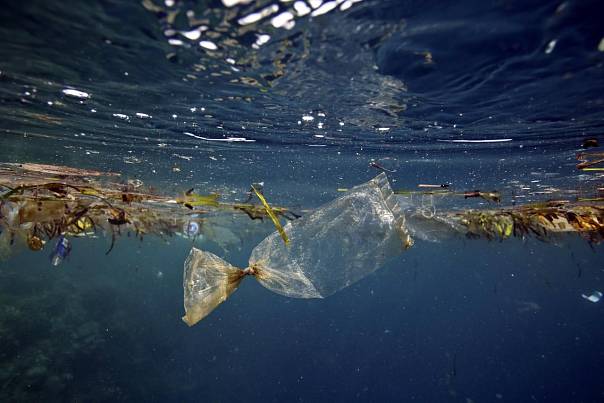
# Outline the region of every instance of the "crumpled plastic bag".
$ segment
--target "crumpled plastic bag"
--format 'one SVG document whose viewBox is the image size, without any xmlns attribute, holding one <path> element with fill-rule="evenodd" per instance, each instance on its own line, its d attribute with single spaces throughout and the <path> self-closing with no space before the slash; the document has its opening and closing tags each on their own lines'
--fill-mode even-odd
<svg viewBox="0 0 604 403">
<path fill-rule="evenodd" d="M 413 243 L 405 228 L 405 218 L 398 205 L 386 176 L 383 172 L 369 182 L 355 187 L 339 198 L 318 208 L 314 212 L 287 224 L 284 229 L 290 242 L 287 247 L 278 232 L 272 233 L 253 249 L 247 269 L 238 269 L 211 253 L 193 248 L 185 264 L 183 281 L 185 314 L 183 319 L 190 327 L 206 316 L 236 290 L 244 276 L 252 275 L 266 288 L 285 296 L 299 298 L 324 298 L 362 279 L 408 248 Z"/>
<path fill-rule="evenodd" d="M 186 315 L 182 318 L 190 327 L 206 316 L 218 305 L 228 298 L 237 288 L 246 272 L 233 266 L 211 253 L 202 251 L 193 247 L 184 264 L 183 286 L 184 290 L 184 304 Z"/>
</svg>

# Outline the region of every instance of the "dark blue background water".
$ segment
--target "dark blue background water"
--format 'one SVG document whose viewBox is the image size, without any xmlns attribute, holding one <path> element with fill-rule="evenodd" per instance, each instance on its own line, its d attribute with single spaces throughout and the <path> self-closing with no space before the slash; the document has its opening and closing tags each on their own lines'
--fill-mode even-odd
<svg viewBox="0 0 604 403">
<path fill-rule="evenodd" d="M 264 181 L 271 202 L 307 208 L 338 197 L 336 189 L 362 183 L 379 173 L 368 164 L 375 158 L 397 170 L 388 175 L 395 188 L 414 188 L 419 183 L 451 183 L 456 189 L 497 188 L 530 202 L 545 188 L 589 190 L 602 183 L 602 175 L 576 171 L 576 154 L 587 137 L 602 139 L 604 70 L 602 7 L 597 1 L 404 2 L 367 0 L 315 17 L 296 17 L 292 30 L 271 27 L 270 18 L 242 29 L 236 20 L 269 2 L 226 8 L 220 1 L 161 3 L 102 1 L 84 4 L 32 1 L 3 4 L 0 10 L 0 161 L 29 161 L 115 170 L 172 193 L 195 188 L 243 195 L 253 181 Z M 580 295 L 604 288 L 603 248 L 572 239 L 558 246 L 533 241 L 482 242 L 459 239 L 435 244 L 419 241 L 396 262 L 326 300 L 294 300 L 275 295 L 248 279 L 226 303 L 193 329 L 182 322 L 182 264 L 191 245 L 187 240 L 120 240 L 111 254 L 105 257 L 108 239 L 75 240 L 73 255 L 58 269 L 51 268 L 46 255 L 21 251 L 0 264 L 0 380 L 2 400 L 59 401 L 531 401 L 592 402 L 604 400 L 602 303 L 591 304 Z M 201 245 L 242 266 L 261 235 L 225 252 L 212 242 Z M 202 24 L 208 27 L 196 41 L 181 35 Z M 61 92 L 68 88 L 87 92 L 90 98 L 73 98 Z M 216 51 L 205 50 L 196 43 L 207 38 L 217 45 Z M 257 50 L 251 46 L 262 33 L 272 38 Z M 469 199 L 456 207 L 477 208 L 481 203 Z M 467 143 L 462 140 L 506 140 L 498 142 Z"/>
</svg>

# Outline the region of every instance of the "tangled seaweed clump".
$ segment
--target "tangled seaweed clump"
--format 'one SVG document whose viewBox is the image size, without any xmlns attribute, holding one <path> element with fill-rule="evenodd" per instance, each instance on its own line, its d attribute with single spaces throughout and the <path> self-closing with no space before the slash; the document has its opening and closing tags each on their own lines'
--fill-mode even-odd
<svg viewBox="0 0 604 403">
<path fill-rule="evenodd" d="M 49 241 L 57 239 L 54 247 L 59 256 L 52 262 L 59 262 L 70 250 L 69 237 L 94 237 L 105 234 L 112 240 L 107 252 L 111 251 L 117 238 L 122 235 L 132 235 L 142 240 L 147 234 L 163 238 L 178 235 L 193 239 L 204 236 L 225 246 L 245 232 L 245 226 L 239 218 L 254 220 L 270 219 L 286 245 L 289 241 L 281 223 L 281 219 L 294 220 L 300 217 L 289 209 L 269 205 L 258 184 L 252 185 L 245 202 L 220 202 L 218 194 L 199 195 L 191 189 L 177 196 L 160 195 L 150 189 L 145 189 L 141 181 L 115 183 L 120 174 L 57 166 L 25 163 L 21 164 L 0 164 L 0 234 L 0 257 L 7 257 L 16 246 L 24 245 L 34 252 L 48 248 Z M 604 240 L 604 214 L 600 198 L 572 201 L 558 201 L 493 209 L 432 212 L 430 216 L 420 211 L 406 210 L 407 215 L 421 218 L 419 226 L 411 232 L 427 235 L 428 227 L 438 224 L 439 228 L 436 232 L 465 234 L 471 238 L 502 239 L 530 236 L 546 241 L 565 233 L 576 233 L 594 244 Z M 454 192 L 449 188 L 440 188 L 427 191 L 393 191 L 399 197 L 440 197 L 463 196 L 464 200 L 477 198 L 492 203 L 501 203 L 501 194 L 497 191 Z M 248 203 L 252 197 L 257 197 L 258 204 Z"/>
<path fill-rule="evenodd" d="M 531 236 L 543 241 L 551 241 L 563 234 L 576 233 L 591 243 L 599 243 L 604 241 L 604 208 L 600 206 L 564 203 L 564 204 L 537 206 L 523 206 L 518 208 L 496 211 L 471 211 L 459 213 L 448 217 L 451 221 L 460 223 L 465 228 L 467 236 L 471 238 L 483 237 L 489 240 L 501 240 L 512 237 L 522 238 Z"/>
<path fill-rule="evenodd" d="M 107 252 L 111 251 L 118 235 L 134 235 L 142 240 L 145 235 L 155 235 L 163 238 L 178 235 L 194 238 L 216 232 L 215 223 L 221 221 L 220 216 L 246 216 L 253 220 L 269 217 L 280 228 L 279 218 L 293 219 L 297 216 L 285 208 L 271 207 L 264 200 L 262 205 L 246 203 L 221 203 L 218 194 L 202 195 L 195 194 L 192 189 L 177 197 L 171 197 L 157 194 L 150 189 L 145 190 L 140 182 L 130 183 L 114 183 L 115 178 L 120 174 L 38 164 L 2 164 L 0 168 L 0 227 L 0 258 L 8 256 L 15 245 L 26 245 L 31 251 L 39 251 L 45 248 L 49 241 L 57 238 L 60 242 L 67 237 L 95 237 L 100 234 L 110 236 L 111 244 Z M 65 240 L 64 248 L 67 254 L 70 248 Z"/>
</svg>

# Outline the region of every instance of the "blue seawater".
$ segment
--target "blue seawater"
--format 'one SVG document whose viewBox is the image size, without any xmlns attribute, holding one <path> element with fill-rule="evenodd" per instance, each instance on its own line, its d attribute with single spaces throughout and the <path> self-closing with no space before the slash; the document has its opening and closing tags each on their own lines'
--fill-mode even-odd
<svg viewBox="0 0 604 403">
<path fill-rule="evenodd" d="M 338 197 L 340 189 L 363 183 L 385 169 L 394 189 L 417 189 L 417 184 L 449 184 L 457 190 L 501 189 L 506 205 L 569 197 L 565 190 L 588 192 L 603 186 L 602 172 L 576 170 L 577 156 L 587 138 L 604 142 L 604 9 L 599 1 L 492 0 L 447 2 L 427 0 L 298 1 L 168 0 L 67 2 L 27 0 L 0 5 L 0 162 L 33 162 L 121 172 L 124 179 L 139 180 L 165 194 L 178 194 L 191 188 L 243 197 L 252 183 L 263 182 L 269 201 L 304 211 Z M 190 239 L 147 237 L 143 242 L 122 236 L 108 256 L 109 238 L 73 239 L 71 255 L 57 268 L 52 267 L 46 252 L 16 251 L 0 264 L 0 394 L 1 401 L 348 402 L 604 402 L 604 302 L 592 303 L 581 296 L 604 288 L 604 249 L 577 237 L 555 245 L 533 239 L 490 242 L 459 237 L 436 243 L 421 241 L 382 269 L 325 300 L 301 300 L 282 297 L 247 279 L 232 297 L 198 325 L 188 328 L 182 321 L 182 264 L 193 243 Z M 252 248 L 274 228 L 267 222 L 263 232 L 226 249 L 209 239 L 195 243 L 243 267 Z M 436 209 L 489 207 L 487 200 L 459 199 L 450 205 L 421 201 Z"/>
</svg>

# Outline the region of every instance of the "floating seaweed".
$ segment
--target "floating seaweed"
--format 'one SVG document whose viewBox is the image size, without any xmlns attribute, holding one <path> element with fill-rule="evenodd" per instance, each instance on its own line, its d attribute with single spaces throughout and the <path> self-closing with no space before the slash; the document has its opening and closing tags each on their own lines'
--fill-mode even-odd
<svg viewBox="0 0 604 403">
<path fill-rule="evenodd" d="M 442 213 L 432 219 L 457 233 L 465 234 L 469 238 L 484 238 L 488 240 L 502 240 L 514 237 L 520 238 L 533 237 L 542 241 L 553 241 L 562 235 L 574 233 L 579 235 L 591 243 L 599 243 L 604 241 L 604 206 L 590 205 L 578 203 L 566 203 L 554 202 L 542 204 L 519 206 L 494 210 L 472 210 Z"/>
<path fill-rule="evenodd" d="M 219 194 L 202 195 L 194 193 L 192 189 L 175 198 L 158 194 L 144 187 L 141 183 L 114 183 L 110 181 L 120 174 L 56 166 L 26 163 L 22 164 L 0 164 L 0 247 L 3 257 L 16 244 L 25 243 L 31 251 L 41 251 L 49 241 L 63 237 L 89 237 L 103 234 L 111 236 L 111 244 L 107 253 L 112 250 L 117 237 L 124 233 L 133 233 L 142 240 L 144 235 L 155 235 L 161 237 L 180 235 L 190 238 L 194 228 L 197 235 L 203 231 L 205 222 L 219 215 L 240 215 L 255 219 L 270 218 L 274 221 L 281 217 L 290 220 L 298 216 L 284 207 L 267 207 L 263 204 L 219 202 Z"/>
</svg>

